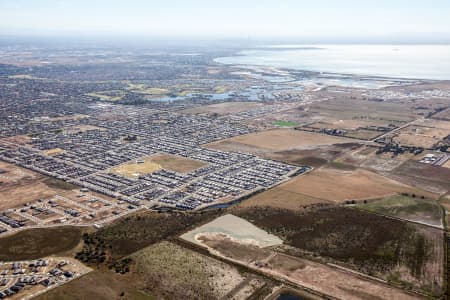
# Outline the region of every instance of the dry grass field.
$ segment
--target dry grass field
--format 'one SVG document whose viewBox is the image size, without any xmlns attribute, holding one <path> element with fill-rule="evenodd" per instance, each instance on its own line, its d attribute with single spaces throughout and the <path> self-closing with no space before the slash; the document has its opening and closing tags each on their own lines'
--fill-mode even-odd
<svg viewBox="0 0 450 300">
<path fill-rule="evenodd" d="M 217 149 L 230 150 L 230 145 L 233 150 L 241 150 L 240 147 L 241 144 L 244 151 L 249 148 L 254 148 L 256 153 L 258 150 L 273 151 L 284 151 L 294 149 L 307 149 L 320 146 L 340 144 L 350 143 L 354 143 L 354 140 L 346 138 L 337 137 L 291 129 L 274 129 L 265 131 L 238 136 L 233 138 L 210 144 L 209 147 Z"/>
<path fill-rule="evenodd" d="M 54 148 L 52 149 L 51 149 L 44 151 L 44 154 L 50 156 L 56 155 L 66 152 L 62 149 L 58 148 Z"/>
<path fill-rule="evenodd" d="M 160 154 L 158 155 L 150 156 L 145 158 L 140 161 L 136 160 L 120 165 L 116 167 L 112 168 L 112 172 L 123 176 L 132 177 L 137 177 L 157 171 L 161 169 L 166 169 L 182 173 L 187 173 L 191 171 L 201 167 L 206 164 L 203 162 L 174 155 L 166 154 Z"/>
<path fill-rule="evenodd" d="M 319 199 L 341 203 L 347 200 L 356 200 L 371 199 L 389 196 L 404 192 L 411 193 L 417 193 L 417 195 L 434 196 L 405 185 L 372 172 L 361 169 L 351 170 L 341 170 L 334 168 L 321 168 L 304 175 L 296 178 L 280 186 L 284 190 L 300 194 Z"/>
<path fill-rule="evenodd" d="M 182 173 L 187 173 L 194 170 L 206 165 L 205 163 L 197 160 L 186 158 L 179 156 L 168 154 L 163 154 L 152 157 L 152 160 L 154 163 L 159 164 L 162 168 Z"/>
<path fill-rule="evenodd" d="M 143 158 L 143 162 L 139 162 L 135 161 L 126 163 L 113 168 L 112 172 L 123 176 L 130 177 L 138 177 L 142 175 L 148 174 L 162 169 L 162 166 L 154 162 L 152 157 L 148 157 L 144 159 Z"/>
<path fill-rule="evenodd" d="M 277 208 L 281 209 L 298 210 L 302 210 L 306 207 L 314 204 L 323 203 L 328 203 L 329 201 L 321 199 L 316 198 L 284 189 L 282 185 L 269 190 L 252 197 L 238 204 L 238 207 L 243 208 L 260 207 Z"/>
<path fill-rule="evenodd" d="M 388 102 L 370 101 L 355 99 L 349 99 L 348 96 L 334 94 L 335 99 L 314 104 L 310 108 L 308 112 L 308 116 L 313 116 L 317 119 L 332 120 L 362 120 L 366 122 L 374 122 L 374 125 L 383 125 L 393 124 L 397 125 L 412 121 L 417 117 L 415 111 L 412 107 L 414 104 Z"/>
<path fill-rule="evenodd" d="M 57 194 L 57 192 L 49 187 L 41 181 L 34 180 L 30 181 L 28 180 L 24 180 L 19 183 L 15 185 L 8 187 L 2 189 L 0 185 L 0 210 L 3 210 L 14 207 L 43 198 L 51 197 Z"/>
<path fill-rule="evenodd" d="M 444 194 L 450 191 L 450 169 L 443 167 L 425 164 L 410 160 L 392 171 L 389 176 L 406 184 L 413 185 L 437 194 Z"/>
</svg>

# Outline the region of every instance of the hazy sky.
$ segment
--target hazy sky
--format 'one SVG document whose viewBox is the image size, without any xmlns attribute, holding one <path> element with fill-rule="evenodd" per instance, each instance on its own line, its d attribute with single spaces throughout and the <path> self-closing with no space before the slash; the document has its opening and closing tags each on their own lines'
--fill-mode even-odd
<svg viewBox="0 0 450 300">
<path fill-rule="evenodd" d="M 224 0 L 126 0 L 122 1 L 114 0 L 0 0 L 0 34 L 74 34 L 83 33 L 96 34 L 100 33 L 113 34 L 163 35 L 178 36 L 257 37 L 309 37 L 313 36 L 326 37 L 377 37 L 406 35 L 407 36 L 450 36 L 450 0 Z"/>
</svg>

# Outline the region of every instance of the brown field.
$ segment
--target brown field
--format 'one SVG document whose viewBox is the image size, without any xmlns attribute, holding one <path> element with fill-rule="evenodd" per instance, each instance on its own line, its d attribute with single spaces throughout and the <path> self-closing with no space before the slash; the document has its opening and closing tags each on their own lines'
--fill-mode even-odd
<svg viewBox="0 0 450 300">
<path fill-rule="evenodd" d="M 429 119 L 415 121 L 413 125 L 408 126 L 395 133 L 393 140 L 403 145 L 421 147 L 426 148 L 430 148 L 436 144 L 441 140 L 450 134 L 450 122 L 446 121 L 441 121 Z"/>
<path fill-rule="evenodd" d="M 449 168 L 450 170 L 450 160 L 448 161 L 443 165 L 442 166 L 442 167 Z"/>
<path fill-rule="evenodd" d="M 297 150 L 297 149 L 273 152 L 264 154 L 265 157 L 271 159 L 285 162 L 290 164 L 299 165 L 306 165 L 314 167 L 319 167 L 328 163 L 329 162 L 334 160 L 339 157 L 343 154 L 361 147 L 360 144 L 354 143 L 345 143 L 343 144 L 330 145 L 324 146 L 320 146 L 313 149 Z"/>
<path fill-rule="evenodd" d="M 240 145 L 243 145 L 243 149 L 254 148 L 257 153 L 258 150 L 273 151 L 284 151 L 294 149 L 307 149 L 320 146 L 329 145 L 350 143 L 354 143 L 354 140 L 345 138 L 313 133 L 291 129 L 275 129 L 238 136 L 233 138 L 210 144 L 209 145 L 210 148 L 229 150 L 230 146 L 236 150 L 239 150 Z"/>
<path fill-rule="evenodd" d="M 399 181 L 404 182 L 411 185 L 416 185 L 423 189 L 429 190 L 432 192 L 440 194 L 444 194 L 450 190 L 450 169 L 438 166 L 429 165 L 410 160 L 394 170 L 389 176 L 393 178 L 398 178 Z"/>
<path fill-rule="evenodd" d="M 434 115 L 433 117 L 434 119 L 445 120 L 450 121 L 450 108 L 447 109 Z"/>
<path fill-rule="evenodd" d="M 244 208 L 253 207 L 265 207 L 285 209 L 296 210 L 301 210 L 310 205 L 320 203 L 327 203 L 328 201 L 297 193 L 284 189 L 283 186 L 279 186 L 259 194 L 251 198 L 240 203 L 238 207 Z"/>
<path fill-rule="evenodd" d="M 189 109 L 182 111 L 185 113 L 191 113 L 195 114 L 200 113 L 225 114 L 229 114 L 236 113 L 248 110 L 257 107 L 261 106 L 261 104 L 256 102 L 224 102 L 226 103 L 213 104 Z"/>
<path fill-rule="evenodd" d="M 0 188 L 0 210 L 3 210 L 14 207 L 43 198 L 51 197 L 57 194 L 57 192 L 51 189 L 45 184 L 43 182 L 34 180 L 30 181 L 25 180 L 20 183 L 13 186 L 4 188 Z"/>
<path fill-rule="evenodd" d="M 311 106 L 307 115 L 311 117 L 313 116 L 317 119 L 348 120 L 362 120 L 366 122 L 375 122 L 374 125 L 387 125 L 391 123 L 397 125 L 414 120 L 416 117 L 416 113 L 414 109 L 407 107 L 415 105 L 410 103 L 366 101 L 358 99 L 351 99 L 346 95 L 332 94 L 335 99 L 318 103 Z M 329 97 L 331 93 L 325 92 L 325 96 Z"/>
<path fill-rule="evenodd" d="M 305 195 L 315 198 L 341 203 L 347 200 L 358 200 L 384 197 L 404 192 L 414 192 L 421 196 L 420 191 L 372 172 L 360 169 L 354 170 L 341 170 L 334 168 L 321 168 L 296 178 L 282 185 L 281 188 L 288 191 Z M 429 193 L 423 192 L 424 196 L 430 196 Z"/>
<path fill-rule="evenodd" d="M 72 300 L 87 299 L 110 300 L 128 299 L 133 300 L 155 300 L 155 298 L 138 290 L 133 284 L 137 280 L 130 274 L 121 275 L 111 271 L 94 271 L 72 281 L 37 297 L 38 300 Z M 123 292 L 123 298 L 121 295 Z"/>
<path fill-rule="evenodd" d="M 66 152 L 62 149 L 58 148 L 55 148 L 51 149 L 44 151 L 44 154 L 50 156 L 51 156 L 63 153 Z"/>
<path fill-rule="evenodd" d="M 344 271 L 304 259 L 294 257 L 246 244 L 239 244 L 219 235 L 217 236 L 203 239 L 203 243 L 211 252 L 224 258 L 229 259 L 272 276 L 283 279 L 326 295 L 330 295 L 342 299 L 422 299 L 420 297 L 408 294 L 399 289 L 393 288 L 375 281 L 369 280 L 346 271 Z"/>
<path fill-rule="evenodd" d="M 205 163 L 200 161 L 169 154 L 162 154 L 153 157 L 152 160 L 154 163 L 161 165 L 162 168 L 182 173 L 187 173 L 206 165 Z"/>
<path fill-rule="evenodd" d="M 137 177 L 157 171 L 161 169 L 166 169 L 182 173 L 187 173 L 191 171 L 206 165 L 205 163 L 200 161 L 169 154 L 159 154 L 161 155 L 150 156 L 143 159 L 143 163 L 138 163 L 136 160 L 131 162 L 126 163 L 113 168 L 112 172 L 125 176 L 130 177 Z"/>
<path fill-rule="evenodd" d="M 142 175 L 148 174 L 162 169 L 162 166 L 154 162 L 152 157 L 148 157 L 143 159 L 144 163 L 138 163 L 135 161 L 126 163 L 118 166 L 111 169 L 112 172 L 123 176 L 130 177 L 138 177 Z"/>
</svg>

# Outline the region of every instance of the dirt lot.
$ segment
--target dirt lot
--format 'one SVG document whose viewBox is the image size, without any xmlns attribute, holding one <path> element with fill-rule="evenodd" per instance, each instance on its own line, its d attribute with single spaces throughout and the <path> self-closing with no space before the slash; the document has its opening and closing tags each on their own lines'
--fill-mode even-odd
<svg viewBox="0 0 450 300">
<path fill-rule="evenodd" d="M 377 282 L 368 280 L 350 273 L 304 259 L 294 257 L 249 245 L 236 243 L 228 239 L 218 236 L 211 239 L 205 239 L 204 244 L 214 253 L 222 257 L 227 258 L 276 277 L 281 278 L 311 289 L 323 294 L 332 296 L 342 299 L 420 299 L 420 297 L 407 294 L 398 289 L 392 288 Z"/>
<path fill-rule="evenodd" d="M 229 114 L 236 113 L 244 111 L 261 106 L 261 103 L 253 102 L 224 102 L 226 103 L 213 104 L 185 110 L 182 112 L 187 113 L 194 113 L 192 114 L 201 113 L 208 113 L 225 114 Z"/>
<path fill-rule="evenodd" d="M 354 143 L 354 140 L 350 139 L 321 134 L 313 133 L 291 129 L 275 129 L 238 136 L 233 138 L 214 143 L 208 145 L 208 147 L 228 151 L 230 147 L 235 150 L 241 150 L 238 146 L 243 145 L 243 151 L 249 148 L 254 148 L 257 153 L 258 150 L 275 151 L 284 151 L 294 149 L 309 149 L 319 146 L 350 143 Z"/>
<path fill-rule="evenodd" d="M 363 147 L 347 152 L 336 160 L 342 163 L 349 164 L 354 166 L 367 168 L 375 170 L 384 171 L 388 171 L 392 170 L 397 167 L 405 161 L 411 158 L 411 154 L 400 155 L 394 156 L 388 153 L 386 154 L 376 154 L 377 148 L 368 146 L 363 146 Z"/>
<path fill-rule="evenodd" d="M 314 209 L 300 213 L 287 210 L 265 209 L 236 209 L 232 212 L 251 221 L 257 226 L 266 230 L 282 238 L 286 244 L 295 248 L 280 246 L 279 249 L 292 255 L 303 257 L 308 253 L 314 253 L 316 259 L 318 253 L 324 262 L 334 262 L 370 275 L 376 276 L 399 284 L 412 285 L 416 287 L 438 295 L 442 294 L 443 282 L 443 261 L 444 257 L 443 244 L 443 233 L 439 230 L 404 222 L 349 208 L 335 207 Z"/>
<path fill-rule="evenodd" d="M 414 188 L 402 184 L 384 177 L 375 173 L 361 169 L 351 170 L 345 170 L 334 168 L 320 168 L 301 176 L 297 177 L 286 183 L 281 185 L 280 188 L 287 191 L 304 195 L 314 198 L 329 201 L 341 203 L 348 200 L 355 200 L 370 199 L 384 197 L 404 192 L 414 192 L 420 195 L 431 196 L 425 192 L 422 193 Z"/>
<path fill-rule="evenodd" d="M 0 185 L 0 210 L 4 210 L 10 208 L 22 205 L 26 203 L 31 202 L 38 199 L 43 198 L 51 197 L 57 194 L 57 192 L 49 187 L 41 181 L 31 180 L 22 180 L 21 182 L 15 185 L 8 187 L 2 189 Z"/>
</svg>

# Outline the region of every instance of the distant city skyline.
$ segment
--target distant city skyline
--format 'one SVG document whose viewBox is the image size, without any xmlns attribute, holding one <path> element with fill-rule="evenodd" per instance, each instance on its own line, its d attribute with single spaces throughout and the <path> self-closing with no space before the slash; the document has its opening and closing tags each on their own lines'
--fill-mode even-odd
<svg viewBox="0 0 450 300">
<path fill-rule="evenodd" d="M 82 35 L 86 36 L 105 35 L 133 35 L 183 37 L 244 38 L 302 38 L 306 40 L 338 40 L 367 39 L 393 41 L 397 40 L 414 41 L 450 41 L 450 19 L 447 14 L 450 10 L 450 1 L 446 0 L 423 1 L 413 0 L 395 0 L 367 1 L 343 0 L 339 1 L 323 0 L 310 1 L 296 0 L 272 1 L 264 0 L 227 1 L 185 0 L 146 1 L 142 0 L 116 1 L 112 0 L 79 0 L 75 1 L 61 0 L 1 0 L 0 5 L 0 35 Z"/>
</svg>

